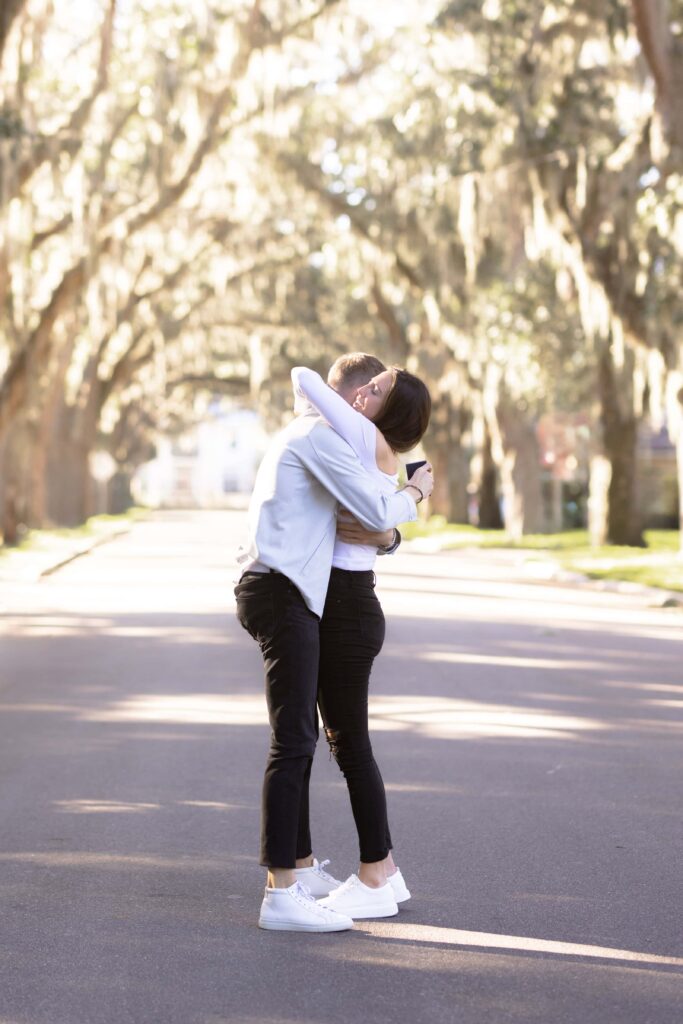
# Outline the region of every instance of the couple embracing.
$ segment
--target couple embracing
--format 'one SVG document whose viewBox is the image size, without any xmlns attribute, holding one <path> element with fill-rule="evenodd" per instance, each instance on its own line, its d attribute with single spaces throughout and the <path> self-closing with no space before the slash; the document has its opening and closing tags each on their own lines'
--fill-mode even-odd
<svg viewBox="0 0 683 1024">
<path fill-rule="evenodd" d="M 271 741 L 263 785 L 260 862 L 269 872 L 258 924 L 264 929 L 323 932 L 347 930 L 355 919 L 393 916 L 410 894 L 393 858 L 383 781 L 373 755 L 368 730 L 368 688 L 372 663 L 384 643 L 384 616 L 374 591 L 376 555 L 394 552 L 401 540 L 396 524 L 416 519 L 416 505 L 432 493 L 433 479 L 430 465 L 421 466 L 399 491 L 397 453 L 409 451 L 419 442 L 428 425 L 432 401 L 423 382 L 400 368 L 387 369 L 373 356 L 357 353 L 340 357 L 330 370 L 327 385 L 316 372 L 299 367 L 291 371 L 298 415 L 273 441 L 258 471 L 249 511 L 249 542 L 240 557 L 243 572 L 235 590 L 238 620 L 259 644 L 264 663 Z M 309 823 L 309 781 L 318 734 L 318 707 L 330 749 L 346 779 L 360 847 L 360 869 L 343 883 L 331 876 L 313 856 Z"/>
</svg>

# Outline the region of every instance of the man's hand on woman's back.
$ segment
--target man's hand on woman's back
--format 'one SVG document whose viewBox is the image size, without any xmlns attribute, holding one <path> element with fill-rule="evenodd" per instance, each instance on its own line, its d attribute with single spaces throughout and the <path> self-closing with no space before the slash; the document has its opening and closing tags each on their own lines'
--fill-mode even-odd
<svg viewBox="0 0 683 1024">
<path fill-rule="evenodd" d="M 367 529 L 345 509 L 340 509 L 337 518 L 337 537 L 346 543 L 366 545 L 378 548 L 388 547 L 393 543 L 396 531 L 392 528 L 385 531 L 372 531 Z"/>
</svg>

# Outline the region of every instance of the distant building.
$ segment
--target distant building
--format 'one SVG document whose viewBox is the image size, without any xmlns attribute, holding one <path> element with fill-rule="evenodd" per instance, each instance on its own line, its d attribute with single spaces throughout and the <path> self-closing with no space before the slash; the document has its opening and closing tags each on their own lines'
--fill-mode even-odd
<svg viewBox="0 0 683 1024">
<path fill-rule="evenodd" d="M 678 484 L 676 452 L 665 426 L 656 431 L 645 425 L 639 433 L 638 458 L 638 485 L 643 507 L 645 525 L 649 528 L 678 528 Z"/>
<path fill-rule="evenodd" d="M 592 446 L 589 419 L 585 414 L 553 414 L 542 416 L 538 424 L 538 436 L 541 449 L 541 465 L 544 529 L 550 532 L 587 525 L 587 506 L 589 487 L 589 469 Z M 637 455 L 637 486 L 645 528 L 678 528 L 678 489 L 676 453 L 665 426 L 656 431 L 645 420 L 639 427 Z"/>
<path fill-rule="evenodd" d="M 223 409 L 216 403 L 209 411 L 207 417 L 194 428 L 176 437 L 163 436 L 157 441 L 157 458 L 140 467 L 134 477 L 133 492 L 136 501 L 152 507 L 171 508 L 217 508 L 231 504 L 231 495 L 250 493 L 256 473 L 268 441 L 259 416 L 254 411 L 246 409 Z"/>
</svg>

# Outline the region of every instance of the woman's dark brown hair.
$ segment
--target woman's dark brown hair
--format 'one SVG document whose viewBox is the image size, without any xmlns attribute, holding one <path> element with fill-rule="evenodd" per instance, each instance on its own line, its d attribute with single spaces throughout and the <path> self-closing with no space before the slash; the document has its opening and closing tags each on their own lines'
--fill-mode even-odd
<svg viewBox="0 0 683 1024">
<path fill-rule="evenodd" d="M 417 376 L 397 367 L 392 367 L 393 385 L 377 418 L 373 421 L 392 449 L 397 452 L 407 452 L 417 445 L 427 429 L 431 412 L 431 397 L 425 384 Z"/>
</svg>

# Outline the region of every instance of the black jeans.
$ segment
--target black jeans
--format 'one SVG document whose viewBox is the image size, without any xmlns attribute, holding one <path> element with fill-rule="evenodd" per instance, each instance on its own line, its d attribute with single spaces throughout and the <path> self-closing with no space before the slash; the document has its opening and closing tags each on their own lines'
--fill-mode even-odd
<svg viewBox="0 0 683 1024">
<path fill-rule="evenodd" d="M 384 860 L 392 846 L 388 823 L 384 784 L 373 754 L 368 727 L 368 691 L 372 665 L 383 644 L 385 633 L 385 619 L 374 590 L 375 580 L 373 571 L 352 571 L 333 568 L 320 627 L 320 658 L 318 678 L 318 702 L 330 748 L 346 780 L 360 845 L 360 859 L 364 864 Z"/>
<path fill-rule="evenodd" d="M 308 857 L 312 851 L 309 824 L 308 788 L 312 763 L 318 736 L 318 720 L 316 704 L 319 652 L 319 619 L 306 605 L 299 591 L 289 579 L 280 573 L 252 573 L 246 572 L 235 588 L 238 620 L 259 644 L 264 661 L 267 703 L 271 728 L 271 739 L 262 792 L 260 863 L 267 867 L 294 868 L 296 859 Z"/>
</svg>

